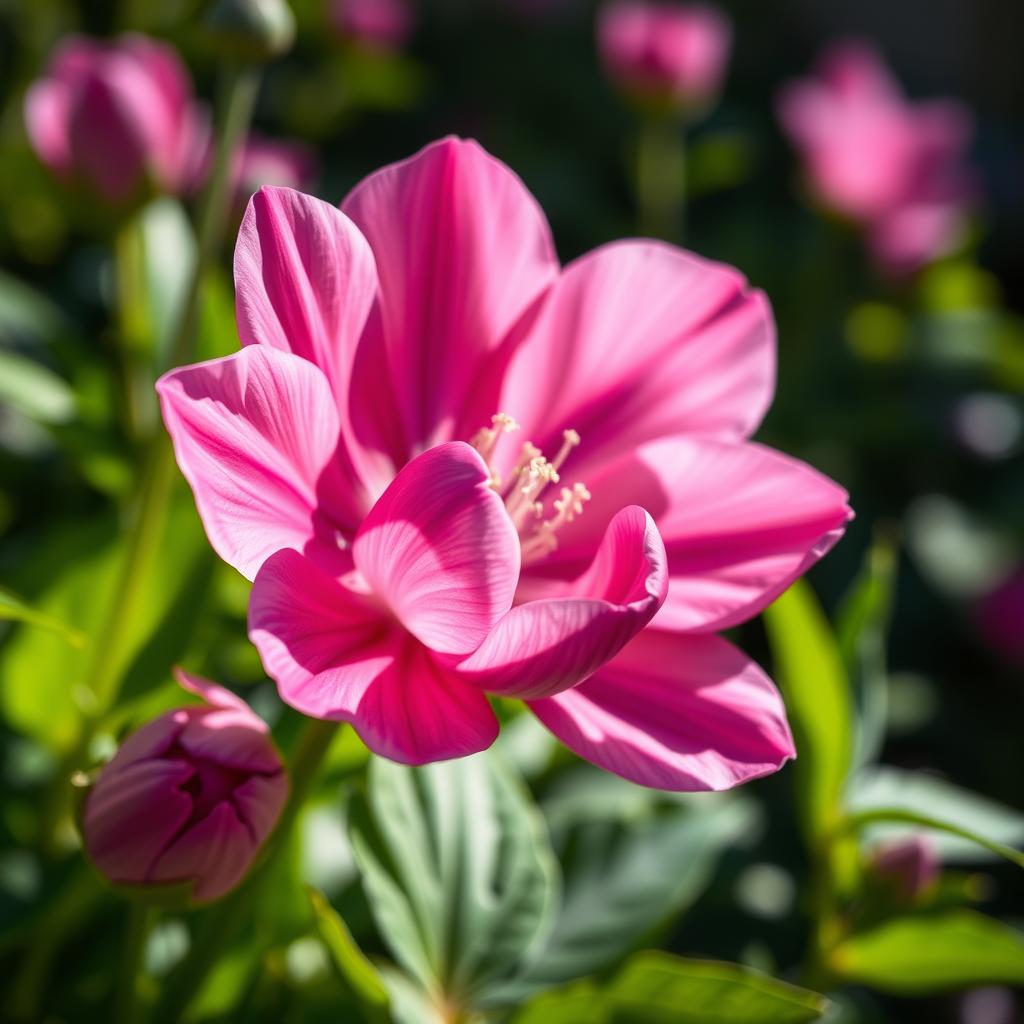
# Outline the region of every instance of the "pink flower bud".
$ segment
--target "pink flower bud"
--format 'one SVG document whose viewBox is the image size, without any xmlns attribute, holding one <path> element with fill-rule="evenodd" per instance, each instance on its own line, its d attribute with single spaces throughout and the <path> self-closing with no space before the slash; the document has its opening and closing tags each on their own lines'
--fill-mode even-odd
<svg viewBox="0 0 1024 1024">
<path fill-rule="evenodd" d="M 607 5 L 598 18 L 598 48 L 607 74 L 623 89 L 642 98 L 670 102 L 681 106 L 701 107 L 711 101 L 720 89 L 731 49 L 731 25 L 725 14 L 715 7 L 704 5 L 681 6 L 635 0 L 624 0 Z"/>
<path fill-rule="evenodd" d="M 980 628 L 990 647 L 1011 663 L 1024 666 L 1024 568 L 1018 568 L 1010 577 L 981 599 L 977 609 L 977 617 Z"/>
<path fill-rule="evenodd" d="M 406 43 L 413 30 L 415 18 L 409 0 L 333 0 L 330 10 L 330 21 L 341 35 L 373 48 L 385 50 L 398 50 Z"/>
<path fill-rule="evenodd" d="M 272 139 L 253 134 L 249 136 L 238 152 L 235 165 L 235 192 L 243 208 L 252 194 L 264 186 L 276 186 L 308 191 L 318 172 L 316 153 L 308 146 L 294 140 Z"/>
<path fill-rule="evenodd" d="M 137 197 L 147 185 L 176 194 L 193 186 L 196 168 L 208 131 L 205 115 L 194 103 L 188 74 L 173 48 L 139 34 L 128 34 L 108 43 L 73 35 L 62 42 L 52 56 L 47 73 L 29 88 L 25 102 L 25 119 L 30 141 L 41 161 L 60 179 L 82 185 L 109 203 L 123 204 Z"/>
<path fill-rule="evenodd" d="M 241 699 L 220 686 L 178 670 L 180 685 L 204 698 L 206 706 L 192 706 L 168 712 L 132 734 L 101 773 L 85 801 L 83 817 L 84 846 L 99 871 L 115 884 L 130 886 L 192 886 L 191 899 L 202 904 L 219 898 L 241 881 L 279 817 L 287 797 L 288 781 L 265 723 Z"/>
<path fill-rule="evenodd" d="M 895 839 L 881 844 L 870 854 L 869 863 L 871 871 L 885 882 L 895 887 L 900 897 L 907 901 L 913 900 L 933 885 L 941 872 L 941 863 L 933 841 L 925 835 L 915 834 L 905 838 Z"/>
</svg>

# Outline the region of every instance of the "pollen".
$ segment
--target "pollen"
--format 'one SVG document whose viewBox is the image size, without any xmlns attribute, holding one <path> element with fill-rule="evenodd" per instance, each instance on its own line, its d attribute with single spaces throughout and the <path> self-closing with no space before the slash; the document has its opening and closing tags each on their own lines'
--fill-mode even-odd
<svg viewBox="0 0 1024 1024">
<path fill-rule="evenodd" d="M 524 442 L 505 486 L 493 463 L 496 448 L 501 435 L 520 429 L 515 419 L 502 412 L 491 418 L 491 426 L 482 428 L 474 435 L 470 442 L 479 452 L 490 472 L 490 484 L 503 498 L 509 515 L 519 534 L 524 565 L 543 558 L 558 547 L 557 531 L 581 514 L 591 495 L 584 483 L 576 482 L 571 487 L 561 486 L 559 497 L 550 502 L 550 511 L 542 498 L 548 487 L 561 483 L 561 471 L 572 451 L 582 442 L 578 432 L 570 429 L 564 431 L 562 444 L 553 458 L 549 461 L 540 449 L 530 441 Z"/>
</svg>

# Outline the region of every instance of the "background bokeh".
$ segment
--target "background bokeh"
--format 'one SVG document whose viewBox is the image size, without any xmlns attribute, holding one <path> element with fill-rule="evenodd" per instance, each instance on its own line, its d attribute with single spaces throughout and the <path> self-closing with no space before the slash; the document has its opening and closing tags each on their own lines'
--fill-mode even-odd
<svg viewBox="0 0 1024 1024">
<path fill-rule="evenodd" d="M 1021 813 L 1023 768 L 1024 600 L 1011 586 L 1024 570 L 1024 81 L 1019 51 L 1024 10 L 1015 0 L 781 1 L 722 3 L 734 21 L 734 52 L 721 101 L 689 134 L 686 247 L 736 266 L 771 297 L 778 324 L 779 395 L 758 438 L 805 459 L 847 487 L 857 516 L 839 547 L 810 574 L 825 609 L 834 616 L 875 541 L 895 547 L 894 591 L 887 641 L 888 715 L 881 762 L 943 778 Z M 46 174 L 26 143 L 21 100 L 57 40 L 70 30 L 105 36 L 130 28 L 169 40 L 183 53 L 201 96 L 213 100 L 219 57 L 202 41 L 197 3 L 5 1 L 0 15 L 0 583 L 84 625 L 110 573 L 100 557 L 117 534 L 117 503 L 132 485 L 136 462 L 118 421 L 110 311 L 113 273 L 102 223 Z M 320 169 L 310 191 L 335 203 L 365 174 L 449 132 L 475 138 L 518 172 L 546 210 L 562 260 L 638 230 L 631 164 L 639 116 L 601 72 L 594 41 L 594 4 L 569 0 L 423 0 L 408 44 L 392 52 L 367 52 L 331 32 L 320 0 L 295 0 L 299 29 L 295 50 L 267 68 L 254 123 L 264 136 L 302 140 L 315 149 Z M 823 44 L 853 34 L 876 43 L 911 96 L 957 96 L 977 119 L 971 154 L 983 197 L 959 252 L 895 282 L 874 271 L 855 232 L 817 211 L 800 184 L 798 160 L 775 120 L 774 98 L 781 83 L 807 73 Z M 41 1020 L 94 1020 L 121 925 L 113 896 L 64 923 L 46 896 L 62 891 L 74 863 L 66 845 L 48 849 L 39 833 L 65 749 L 62 730 L 74 731 L 73 651 L 17 625 L 7 631 L 0 660 L 3 803 L 0 820 L 0 964 L 6 989 L 53 985 L 35 1000 Z M 743 791 L 760 812 L 743 842 L 729 845 L 686 914 L 664 923 L 648 942 L 674 952 L 746 962 L 789 977 L 808 942 L 802 890 L 809 865 L 796 833 L 789 770 Z M 278 703 L 244 635 L 245 587 L 209 555 L 184 488 L 173 511 L 180 545 L 165 560 L 175 600 L 152 610 L 162 629 L 134 651 L 119 729 L 175 702 L 166 667 L 179 658 L 249 695 L 286 741 L 297 725 Z M 363 754 L 349 740 L 333 761 L 315 833 L 312 876 L 335 900 L 364 949 L 380 951 L 333 808 Z M 909 997 L 848 990 L 844 1021 L 1008 1024 L 1024 1018 L 1010 990 Z M 247 982 L 204 1010 L 203 1019 L 317 1019 L 298 967 L 278 964 L 269 981 Z M 983 911 L 1012 922 L 1024 920 L 1024 876 L 1013 865 L 967 858 Z M 228 236 L 203 307 L 200 348 L 205 356 L 234 350 Z M 519 756 L 536 795 L 555 807 L 569 796 L 570 757 L 534 751 L 526 735 Z M 169 221 L 152 268 L 154 293 L 181 278 L 180 231 Z M 51 947 L 26 962 L 27 937 L 41 913 L 52 915 Z M 755 621 L 738 638 L 763 665 L 771 661 L 763 626 Z M 182 931 L 165 928 L 153 973 L 171 970 Z M 637 871 L 680 873 L 675 854 L 638 861 Z M 78 573 L 62 597 L 46 597 L 70 573 Z M 40 385 L 21 357 L 45 374 Z"/>
</svg>

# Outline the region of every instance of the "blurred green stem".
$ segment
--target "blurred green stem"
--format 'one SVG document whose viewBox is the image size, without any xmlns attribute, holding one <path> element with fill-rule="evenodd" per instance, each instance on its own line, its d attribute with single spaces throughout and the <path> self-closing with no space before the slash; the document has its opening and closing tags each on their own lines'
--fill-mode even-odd
<svg viewBox="0 0 1024 1024">
<path fill-rule="evenodd" d="M 270 874 L 269 869 L 285 847 L 295 822 L 317 777 L 324 758 L 339 726 L 339 722 L 308 719 L 289 759 L 290 793 L 280 819 L 263 852 L 262 859 L 241 887 L 211 910 L 187 957 L 165 981 L 154 1019 L 157 1024 L 174 1024 L 183 1018 L 186 1009 L 201 989 L 212 967 L 237 928 L 247 919 L 250 906 L 258 899 L 261 888 Z"/>
<path fill-rule="evenodd" d="M 636 191 L 641 234 L 681 244 L 685 233 L 686 152 L 684 127 L 676 118 L 667 115 L 649 114 L 642 121 L 637 142 L 636 165 Z"/>
<path fill-rule="evenodd" d="M 132 902 L 129 906 L 121 957 L 118 964 L 113 1017 L 114 1024 L 135 1024 L 138 1019 L 138 975 L 142 966 L 146 940 L 156 912 L 140 902 Z"/>
<path fill-rule="evenodd" d="M 116 283 L 116 301 L 118 322 L 117 337 L 117 360 L 120 368 L 125 431 L 132 442 L 137 443 L 152 428 L 154 405 L 143 357 L 146 345 L 147 319 L 144 298 L 145 293 L 143 244 L 138 219 L 131 216 L 118 227 L 114 242 L 114 260 Z"/>
</svg>

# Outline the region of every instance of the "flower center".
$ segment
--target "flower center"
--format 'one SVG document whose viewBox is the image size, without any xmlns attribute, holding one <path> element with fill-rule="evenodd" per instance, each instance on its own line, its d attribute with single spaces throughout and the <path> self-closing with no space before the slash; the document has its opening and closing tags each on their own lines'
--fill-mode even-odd
<svg viewBox="0 0 1024 1024">
<path fill-rule="evenodd" d="M 581 441 L 579 434 L 572 428 L 563 432 L 563 443 L 554 458 L 549 461 L 537 446 L 527 440 L 505 484 L 492 462 L 497 444 L 502 435 L 521 429 L 513 417 L 498 412 L 492 418 L 490 427 L 481 428 L 470 441 L 484 460 L 491 474 L 491 486 L 503 497 L 506 507 L 520 538 L 523 564 L 543 559 L 558 546 L 557 531 L 580 514 L 591 495 L 584 483 L 576 482 L 571 487 L 561 486 L 559 496 L 551 504 L 552 512 L 545 518 L 545 503 L 540 499 L 549 486 L 561 482 L 560 471 L 572 451 Z"/>
</svg>

